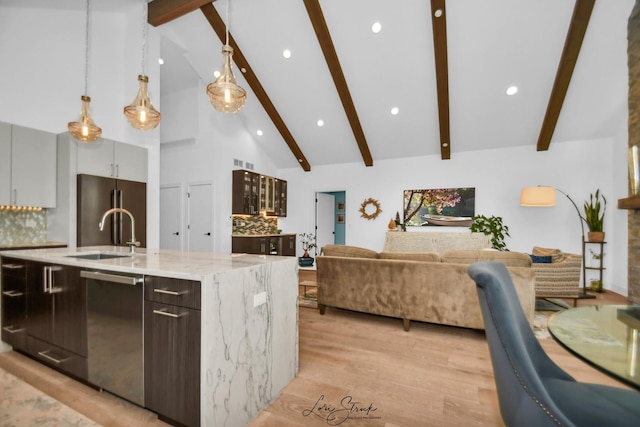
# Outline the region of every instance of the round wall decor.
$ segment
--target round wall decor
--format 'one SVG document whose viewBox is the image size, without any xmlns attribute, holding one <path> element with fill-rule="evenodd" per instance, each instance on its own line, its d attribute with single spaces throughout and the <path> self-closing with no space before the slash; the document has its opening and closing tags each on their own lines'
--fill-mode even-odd
<svg viewBox="0 0 640 427">
<path fill-rule="evenodd" d="M 369 220 L 375 219 L 382 211 L 380 204 L 378 201 L 372 198 L 368 198 L 362 202 L 361 207 L 359 210 L 361 214 L 361 217 L 365 218 Z"/>
</svg>

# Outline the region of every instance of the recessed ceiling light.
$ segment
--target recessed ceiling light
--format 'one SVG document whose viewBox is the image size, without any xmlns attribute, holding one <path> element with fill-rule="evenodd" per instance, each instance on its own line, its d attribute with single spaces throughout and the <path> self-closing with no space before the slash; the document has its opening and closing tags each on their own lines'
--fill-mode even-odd
<svg viewBox="0 0 640 427">
<path fill-rule="evenodd" d="M 159 58 L 158 61 L 159 64 L 162 65 L 164 64 L 164 60 L 161 58 Z"/>
<path fill-rule="evenodd" d="M 390 111 L 392 115 L 396 115 L 400 112 L 399 111 L 398 107 L 393 107 Z"/>
<path fill-rule="evenodd" d="M 320 120 L 317 121 L 317 126 L 320 127 L 324 126 L 324 121 L 320 119 Z"/>
<path fill-rule="evenodd" d="M 380 33 L 381 29 L 381 23 L 379 22 L 375 22 L 371 27 L 371 31 L 375 34 L 376 34 Z"/>
<path fill-rule="evenodd" d="M 282 53 L 283 57 L 286 59 L 292 58 L 291 57 L 292 53 L 291 52 L 289 49 L 285 49 Z"/>
<path fill-rule="evenodd" d="M 214 77 L 218 78 L 220 76 L 220 72 L 219 70 L 215 70 L 213 74 L 214 74 Z"/>
<path fill-rule="evenodd" d="M 263 135 L 263 131 L 261 130 L 257 130 L 256 134 L 259 136 L 262 136 Z"/>
<path fill-rule="evenodd" d="M 511 86 L 507 88 L 506 93 L 506 94 L 510 96 L 515 95 L 518 91 L 518 87 L 516 86 Z"/>
</svg>

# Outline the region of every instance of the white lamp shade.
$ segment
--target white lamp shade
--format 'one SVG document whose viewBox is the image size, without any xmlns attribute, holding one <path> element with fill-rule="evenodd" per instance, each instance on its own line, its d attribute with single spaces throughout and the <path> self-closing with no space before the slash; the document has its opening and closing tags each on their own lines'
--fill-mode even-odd
<svg viewBox="0 0 640 427">
<path fill-rule="evenodd" d="M 550 206 L 555 206 L 556 195 L 554 187 L 542 186 L 534 187 L 523 188 L 521 191 L 520 206 L 535 206 L 539 207 Z"/>
</svg>

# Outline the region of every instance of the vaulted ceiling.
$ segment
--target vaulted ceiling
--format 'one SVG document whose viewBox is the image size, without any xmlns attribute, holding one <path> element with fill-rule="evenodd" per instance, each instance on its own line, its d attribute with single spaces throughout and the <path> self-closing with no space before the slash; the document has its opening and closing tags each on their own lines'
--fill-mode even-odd
<svg viewBox="0 0 640 427">
<path fill-rule="evenodd" d="M 635 0 L 218 0 L 154 0 L 149 3 L 148 21 L 160 31 L 162 56 L 166 63 L 161 68 L 161 96 L 194 87 L 202 88 L 215 79 L 212 73 L 221 67 L 221 48 L 228 22 L 238 84 L 247 90 L 247 105 L 236 115 L 278 168 L 302 167 L 305 171 L 322 164 L 351 163 L 368 167 L 385 160 L 415 156 L 438 155 L 445 161 L 454 161 L 459 152 L 520 146 L 529 146 L 532 156 L 561 142 L 608 138 L 618 133 L 627 111 L 626 24 Z M 110 0 L 96 4 L 101 9 L 129 7 L 140 0 Z M 519 91 L 511 97 L 505 94 L 508 87 L 516 85 Z M 370 28 L 379 21 L 382 30 L 376 34 Z M 282 57 L 285 49 L 292 51 L 289 59 Z"/>
</svg>

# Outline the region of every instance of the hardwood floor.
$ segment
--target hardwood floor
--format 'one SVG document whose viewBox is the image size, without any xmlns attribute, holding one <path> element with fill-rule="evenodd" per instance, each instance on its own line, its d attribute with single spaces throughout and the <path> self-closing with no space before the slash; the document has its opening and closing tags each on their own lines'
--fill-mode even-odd
<svg viewBox="0 0 640 427">
<path fill-rule="evenodd" d="M 317 310 L 301 307 L 299 311 L 299 371 L 297 377 L 287 385 L 279 397 L 249 424 L 253 427 L 319 426 L 334 425 L 346 413 L 342 411 L 333 413 L 339 419 L 330 423 L 327 418 L 335 408 L 355 408 L 343 425 L 375 427 L 450 426 L 502 426 L 487 344 L 483 332 L 412 321 L 411 332 L 404 331 L 400 320 L 334 309 L 321 316 Z M 100 393 L 51 370 L 17 353 L 0 353 L 0 367 L 6 370 L 104 426 L 164 426 L 153 414 L 105 393 Z M 579 380 L 627 388 L 622 384 L 582 362 L 550 339 L 540 340 L 544 348 L 554 361 Z M 579 300 L 578 305 L 626 303 L 626 298 L 611 292 L 597 294 L 596 300 Z M 313 407 L 322 408 L 323 418 L 308 414 Z M 301 271 L 300 280 L 314 280 L 310 273 Z"/>
</svg>

